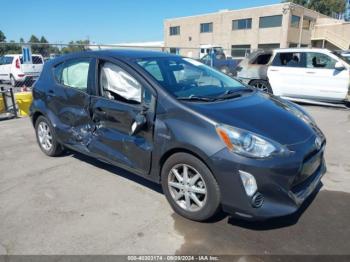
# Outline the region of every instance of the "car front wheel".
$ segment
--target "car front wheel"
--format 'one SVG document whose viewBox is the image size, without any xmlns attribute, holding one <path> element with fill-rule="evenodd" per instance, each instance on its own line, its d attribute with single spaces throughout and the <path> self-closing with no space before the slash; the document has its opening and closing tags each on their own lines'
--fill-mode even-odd
<svg viewBox="0 0 350 262">
<path fill-rule="evenodd" d="M 38 144 L 39 144 L 40 148 L 46 155 L 51 156 L 57 156 L 61 154 L 63 150 L 62 151 L 62 147 L 57 141 L 57 139 L 53 128 L 49 121 L 43 116 L 40 116 L 37 120 L 35 124 L 36 135 Z"/>
<path fill-rule="evenodd" d="M 220 203 L 220 192 L 219 187 L 213 175 L 206 165 L 200 160 L 192 155 L 185 153 L 176 153 L 169 158 L 165 163 L 162 169 L 162 187 L 166 197 L 175 212 L 186 218 L 197 221 L 204 221 L 213 217 L 219 209 Z"/>
</svg>

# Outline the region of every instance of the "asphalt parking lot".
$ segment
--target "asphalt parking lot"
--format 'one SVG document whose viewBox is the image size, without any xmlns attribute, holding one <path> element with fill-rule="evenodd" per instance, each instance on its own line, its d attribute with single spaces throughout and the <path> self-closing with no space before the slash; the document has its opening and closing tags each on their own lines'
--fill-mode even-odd
<svg viewBox="0 0 350 262">
<path fill-rule="evenodd" d="M 310 106 L 306 108 L 314 117 L 328 139 L 326 158 L 328 169 L 319 192 L 307 203 L 302 211 L 290 217 L 259 223 L 249 223 L 222 215 L 210 223 L 197 223 L 181 218 L 172 211 L 161 192 L 160 187 L 134 175 L 76 153 L 67 153 L 64 157 L 52 158 L 46 157 L 37 146 L 32 126 L 28 118 L 0 121 L 0 254 L 218 254 L 350 254 L 350 110 Z"/>
</svg>

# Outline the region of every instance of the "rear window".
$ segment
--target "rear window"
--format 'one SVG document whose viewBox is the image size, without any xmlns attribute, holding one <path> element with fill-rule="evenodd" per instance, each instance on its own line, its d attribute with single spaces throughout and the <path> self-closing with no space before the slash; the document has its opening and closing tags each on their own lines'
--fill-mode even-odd
<svg viewBox="0 0 350 262">
<path fill-rule="evenodd" d="M 41 57 L 39 56 L 32 56 L 33 65 L 34 64 L 43 64 L 43 61 Z"/>
<path fill-rule="evenodd" d="M 37 56 L 33 55 L 32 58 L 32 63 L 35 64 L 43 64 L 43 61 L 41 57 L 39 56 Z M 23 59 L 21 56 L 20 59 L 21 64 L 23 64 Z"/>
</svg>

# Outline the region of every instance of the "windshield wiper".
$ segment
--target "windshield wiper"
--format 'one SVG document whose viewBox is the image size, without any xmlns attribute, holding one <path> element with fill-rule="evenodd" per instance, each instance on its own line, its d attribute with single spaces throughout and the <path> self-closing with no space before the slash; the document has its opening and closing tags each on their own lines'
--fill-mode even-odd
<svg viewBox="0 0 350 262">
<path fill-rule="evenodd" d="M 232 89 L 228 90 L 222 94 L 215 98 L 218 99 L 227 99 L 240 97 L 244 92 L 253 92 L 253 90 L 249 88 L 242 88 L 238 89 Z"/>
<path fill-rule="evenodd" d="M 192 101 L 200 101 L 211 102 L 216 100 L 216 99 L 208 97 L 204 97 L 191 95 L 192 96 L 186 97 L 177 97 L 177 100 Z"/>
</svg>

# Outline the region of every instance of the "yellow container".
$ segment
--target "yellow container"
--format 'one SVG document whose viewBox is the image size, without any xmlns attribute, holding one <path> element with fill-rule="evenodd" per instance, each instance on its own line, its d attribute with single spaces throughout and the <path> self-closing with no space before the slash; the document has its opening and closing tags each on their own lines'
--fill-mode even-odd
<svg viewBox="0 0 350 262">
<path fill-rule="evenodd" d="M 30 92 L 18 92 L 20 93 L 15 93 L 15 98 L 17 106 L 18 107 L 20 116 L 27 116 L 29 113 L 29 109 L 32 102 L 32 93 Z"/>
<path fill-rule="evenodd" d="M 3 101 L 2 94 L 0 94 L 0 113 L 4 113 L 5 111 L 5 109 Z"/>
</svg>

